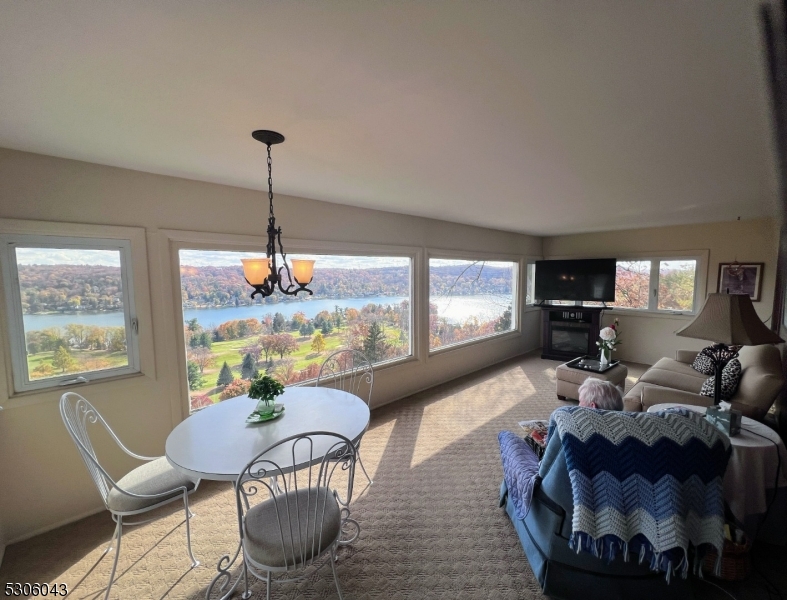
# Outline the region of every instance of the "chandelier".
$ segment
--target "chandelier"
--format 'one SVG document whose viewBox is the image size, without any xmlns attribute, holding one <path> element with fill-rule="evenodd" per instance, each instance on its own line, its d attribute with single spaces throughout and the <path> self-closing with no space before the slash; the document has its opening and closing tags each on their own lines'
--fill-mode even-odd
<svg viewBox="0 0 787 600">
<path fill-rule="evenodd" d="M 290 270 L 281 240 L 282 228 L 276 226 L 273 205 L 271 147 L 284 141 L 284 136 L 277 132 L 266 130 L 257 130 L 252 133 L 252 138 L 267 145 L 269 216 L 268 220 L 266 258 L 241 259 L 245 278 L 248 284 L 254 288 L 251 298 L 259 294 L 264 298 L 273 294 L 277 287 L 282 294 L 294 296 L 301 292 L 314 293 L 306 287 L 312 281 L 314 260 L 304 260 L 292 259 L 292 271 Z M 282 265 L 277 267 L 277 243 Z M 283 282 L 285 273 L 287 279 L 286 288 Z"/>
</svg>

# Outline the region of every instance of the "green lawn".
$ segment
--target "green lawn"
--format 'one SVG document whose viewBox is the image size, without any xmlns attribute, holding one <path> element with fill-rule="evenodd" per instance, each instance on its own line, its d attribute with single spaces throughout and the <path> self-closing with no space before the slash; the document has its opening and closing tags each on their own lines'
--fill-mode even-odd
<svg viewBox="0 0 787 600">
<path fill-rule="evenodd" d="M 236 378 L 241 378 L 241 364 L 243 358 L 240 353 L 241 348 L 254 343 L 260 335 L 255 335 L 247 338 L 221 342 L 213 342 L 211 350 L 215 358 L 213 366 L 203 371 L 204 386 L 197 390 L 193 390 L 191 394 L 207 395 L 216 401 L 222 389 L 216 387 L 216 381 L 222 365 L 226 361 Z M 342 347 L 342 327 L 325 336 L 325 351 L 316 354 L 311 348 L 313 336 L 303 337 L 297 332 L 287 332 L 299 342 L 299 349 L 284 358 L 295 359 L 295 370 L 301 370 L 313 363 L 321 363 L 332 352 Z M 398 341 L 400 334 L 400 329 L 390 326 L 386 326 L 386 339 L 393 341 Z M 264 372 L 265 360 L 263 355 L 258 366 L 260 372 Z M 271 357 L 275 361 L 279 360 L 278 354 Z"/>
<path fill-rule="evenodd" d="M 70 354 L 76 363 L 75 368 L 67 372 L 81 372 L 126 366 L 129 362 L 126 352 L 112 352 L 100 350 L 86 350 L 70 349 Z M 54 367 L 52 360 L 54 352 L 50 351 L 27 355 L 28 369 L 31 379 L 38 379 L 45 378 L 33 372 L 36 368 L 43 364 L 52 366 L 53 372 L 45 377 L 52 377 L 62 375 L 62 371 Z"/>
</svg>

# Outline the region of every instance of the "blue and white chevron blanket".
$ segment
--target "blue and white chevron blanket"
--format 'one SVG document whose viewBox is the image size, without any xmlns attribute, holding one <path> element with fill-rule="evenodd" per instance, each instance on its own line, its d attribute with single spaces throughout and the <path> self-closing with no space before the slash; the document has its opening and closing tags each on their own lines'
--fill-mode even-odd
<svg viewBox="0 0 787 600">
<path fill-rule="evenodd" d="M 560 438 L 567 464 L 574 502 L 572 529 L 569 546 L 576 551 L 588 551 L 601 558 L 613 559 L 619 551 L 628 559 L 629 551 L 638 553 L 640 562 L 649 561 L 651 569 L 665 572 L 668 581 L 674 572 L 686 577 L 689 565 L 688 546 L 693 544 L 699 553 L 693 569 L 699 573 L 700 558 L 712 546 L 721 557 L 724 538 L 724 507 L 722 481 L 730 453 L 730 440 L 699 414 L 684 408 L 673 408 L 655 413 L 641 413 L 606 411 L 576 406 L 558 408 L 550 417 L 549 440 L 556 433 Z"/>
</svg>

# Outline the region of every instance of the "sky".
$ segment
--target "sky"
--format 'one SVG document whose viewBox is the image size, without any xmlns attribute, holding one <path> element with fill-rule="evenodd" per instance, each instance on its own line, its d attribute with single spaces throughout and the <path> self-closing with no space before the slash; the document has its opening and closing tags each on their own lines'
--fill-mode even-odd
<svg viewBox="0 0 787 600">
<path fill-rule="evenodd" d="M 38 248 L 26 248 L 16 247 L 17 263 L 21 265 L 99 265 L 120 267 L 119 251 L 113 250 Z M 374 256 L 322 255 L 289 254 L 288 258 L 316 260 L 315 269 L 324 268 L 362 268 L 409 267 L 410 259 L 406 257 Z M 240 266 L 240 258 L 262 257 L 261 253 L 197 250 L 180 250 L 179 254 L 181 265 L 198 267 L 205 266 Z M 461 260 L 433 259 L 429 260 L 431 266 L 449 266 L 466 265 L 468 261 Z M 509 267 L 511 263 L 486 261 L 488 267 Z"/>
<path fill-rule="evenodd" d="M 315 269 L 324 268 L 364 268 L 405 267 L 409 266 L 409 258 L 384 256 L 380 257 L 370 256 L 317 255 L 295 254 L 287 254 L 288 258 L 316 260 Z M 181 265 L 198 267 L 203 266 L 240 266 L 240 258 L 262 257 L 262 253 L 253 253 L 226 251 L 180 250 L 180 259 Z M 430 259 L 430 265 L 435 266 L 449 266 L 467 264 L 467 261 L 458 260 Z M 495 262 L 486 262 L 489 267 L 508 267 L 511 263 Z"/>
<path fill-rule="evenodd" d="M 62 249 L 54 248 L 30 248 L 16 247 L 17 264 L 22 265 L 98 265 L 120 267 L 120 252 L 116 250 L 103 250 L 66 248 Z"/>
</svg>

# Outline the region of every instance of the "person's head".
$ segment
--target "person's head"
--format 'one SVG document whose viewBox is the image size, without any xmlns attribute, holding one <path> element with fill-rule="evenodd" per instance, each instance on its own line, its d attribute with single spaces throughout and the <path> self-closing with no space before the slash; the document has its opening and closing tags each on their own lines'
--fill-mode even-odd
<svg viewBox="0 0 787 600">
<path fill-rule="evenodd" d="M 623 410 L 624 406 L 621 390 L 611 382 L 607 381 L 603 381 L 595 378 L 588 378 L 579 388 L 578 393 L 580 406 L 608 410 Z"/>
</svg>

